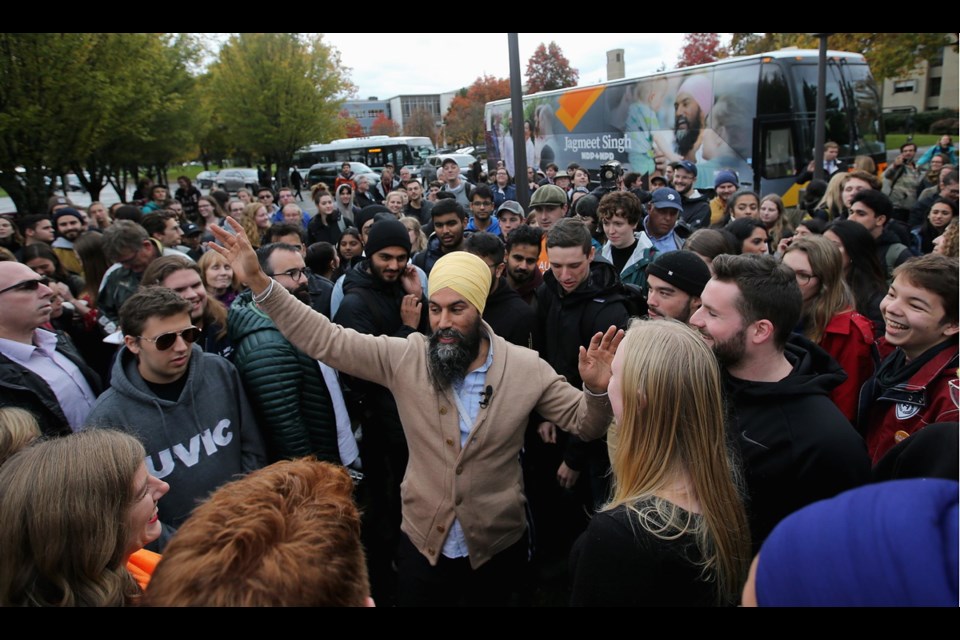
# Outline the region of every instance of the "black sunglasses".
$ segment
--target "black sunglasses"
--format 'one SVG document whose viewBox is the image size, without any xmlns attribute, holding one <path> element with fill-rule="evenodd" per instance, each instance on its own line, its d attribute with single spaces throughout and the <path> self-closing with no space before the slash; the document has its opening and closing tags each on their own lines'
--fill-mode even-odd
<svg viewBox="0 0 960 640">
<path fill-rule="evenodd" d="M 178 337 L 182 337 L 187 344 L 191 344 L 195 342 L 199 339 L 201 332 L 197 327 L 191 326 L 180 331 L 164 333 L 154 338 L 149 338 L 142 336 L 138 336 L 138 338 L 152 342 L 156 345 L 157 350 L 162 351 L 169 349 L 174 345 Z"/>
<path fill-rule="evenodd" d="M 46 277 L 40 277 L 42 278 L 22 281 L 1 290 L 0 293 L 1 294 L 11 291 L 36 291 L 41 284 L 45 286 L 49 285 L 50 279 Z"/>
</svg>

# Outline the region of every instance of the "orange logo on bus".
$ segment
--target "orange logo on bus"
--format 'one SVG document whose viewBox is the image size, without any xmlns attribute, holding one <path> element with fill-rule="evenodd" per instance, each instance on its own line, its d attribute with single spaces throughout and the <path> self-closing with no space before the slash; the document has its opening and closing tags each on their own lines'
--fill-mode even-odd
<svg viewBox="0 0 960 640">
<path fill-rule="evenodd" d="M 558 108 L 554 115 L 570 132 L 574 129 L 584 115 L 604 91 L 604 86 L 566 92 L 558 100 Z"/>
</svg>

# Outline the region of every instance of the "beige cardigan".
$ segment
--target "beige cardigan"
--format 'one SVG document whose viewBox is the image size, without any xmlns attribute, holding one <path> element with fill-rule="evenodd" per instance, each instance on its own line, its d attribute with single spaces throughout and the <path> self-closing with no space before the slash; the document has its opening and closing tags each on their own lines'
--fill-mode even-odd
<svg viewBox="0 0 960 640">
<path fill-rule="evenodd" d="M 611 419 L 611 409 L 606 395 L 595 396 L 576 390 L 533 351 L 513 345 L 495 335 L 486 322 L 483 327 L 493 341 L 493 361 L 484 383 L 494 388 L 487 408 L 481 408 L 466 445 L 461 450 L 458 414 L 451 389 L 437 392 L 428 374 L 426 337 L 416 332 L 405 338 L 366 335 L 335 325 L 277 285 L 260 307 L 269 314 L 285 337 L 300 350 L 336 369 L 390 388 L 395 398 L 409 447 L 409 460 L 402 486 L 402 530 L 433 565 L 437 562 L 450 527 L 458 517 L 466 538 L 471 564 L 474 569 L 519 540 L 526 527 L 519 455 L 530 413 L 535 409 L 543 418 L 588 440 L 602 436 Z"/>
</svg>

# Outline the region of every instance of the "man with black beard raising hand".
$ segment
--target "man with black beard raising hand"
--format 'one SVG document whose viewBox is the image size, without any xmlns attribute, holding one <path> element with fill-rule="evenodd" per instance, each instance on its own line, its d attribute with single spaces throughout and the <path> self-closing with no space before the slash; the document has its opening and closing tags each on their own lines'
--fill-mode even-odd
<svg viewBox="0 0 960 640">
<path fill-rule="evenodd" d="M 482 259 L 466 252 L 452 252 L 439 259 L 431 272 L 428 297 L 431 338 L 413 333 L 404 338 L 366 336 L 339 327 L 296 300 L 264 275 L 241 226 L 228 218 L 236 236 L 211 226 L 221 246 L 214 248 L 228 259 L 240 279 L 249 284 L 261 309 L 271 316 L 284 335 L 302 351 L 340 370 L 387 387 L 394 394 L 410 453 L 403 485 L 402 538 L 398 555 L 399 603 L 403 605 L 506 605 L 521 579 L 526 557 L 526 522 L 519 455 L 529 414 L 534 410 L 562 428 L 592 439 L 604 434 L 612 415 L 606 392 L 612 359 L 624 333 L 613 327 L 592 339 L 589 349 L 581 349 L 580 364 L 583 391 L 572 387 L 533 351 L 506 343 L 481 319 L 491 280 L 489 269 Z M 419 281 L 415 271 L 407 267 L 401 276 L 407 283 Z"/>
</svg>

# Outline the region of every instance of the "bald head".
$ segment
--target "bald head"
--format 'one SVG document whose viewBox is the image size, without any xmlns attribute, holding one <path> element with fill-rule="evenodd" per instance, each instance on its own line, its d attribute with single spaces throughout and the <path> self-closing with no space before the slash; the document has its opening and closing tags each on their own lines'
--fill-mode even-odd
<svg viewBox="0 0 960 640">
<path fill-rule="evenodd" d="M 32 334 L 35 329 L 50 320 L 52 290 L 47 286 L 39 283 L 42 277 L 23 264 L 12 262 L 0 262 L 0 327 L 0 337 L 26 344 L 32 343 Z"/>
</svg>

